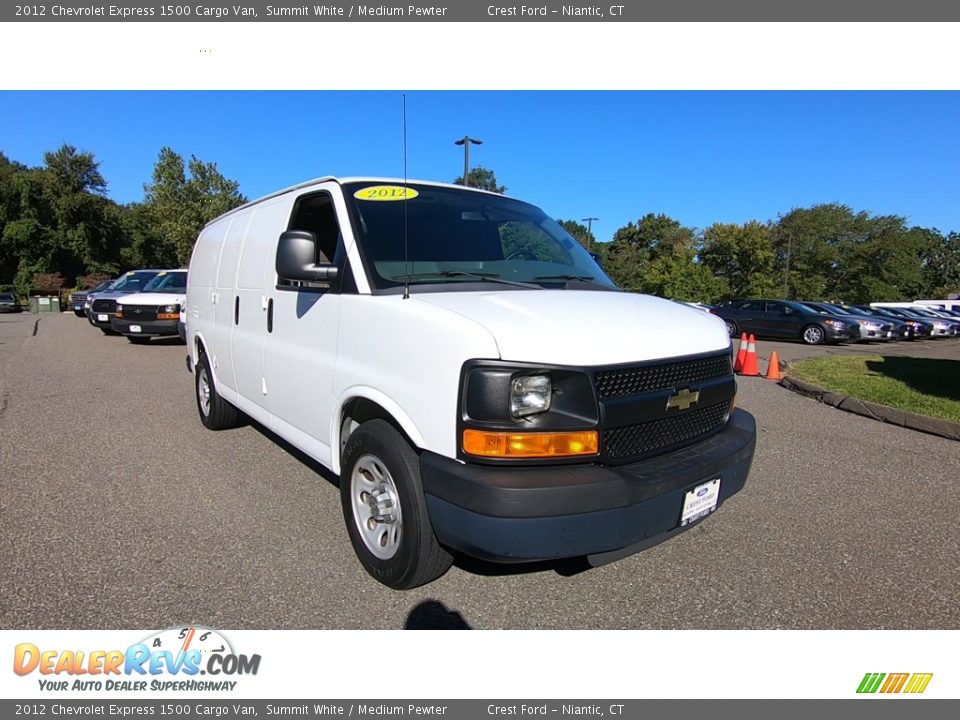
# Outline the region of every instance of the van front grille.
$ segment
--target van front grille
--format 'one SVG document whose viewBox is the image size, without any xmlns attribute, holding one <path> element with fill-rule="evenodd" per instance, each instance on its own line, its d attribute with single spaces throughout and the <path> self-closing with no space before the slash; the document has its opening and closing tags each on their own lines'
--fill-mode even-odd
<svg viewBox="0 0 960 720">
<path fill-rule="evenodd" d="M 91 305 L 91 309 L 93 312 L 106 313 L 114 313 L 116 309 L 116 300 L 112 299 L 95 299 Z"/>
<path fill-rule="evenodd" d="M 722 428 L 731 407 L 731 401 L 725 401 L 710 406 L 682 411 L 675 415 L 637 424 L 608 429 L 603 432 L 603 452 L 611 460 L 623 460 L 651 454 L 683 445 L 716 432 Z"/>
<path fill-rule="evenodd" d="M 729 352 L 725 351 L 716 355 L 688 360 L 664 363 L 648 364 L 598 371 L 595 375 L 595 383 L 598 399 L 603 400 L 624 397 L 663 390 L 680 389 L 727 376 L 732 374 L 731 356 Z"/>
</svg>

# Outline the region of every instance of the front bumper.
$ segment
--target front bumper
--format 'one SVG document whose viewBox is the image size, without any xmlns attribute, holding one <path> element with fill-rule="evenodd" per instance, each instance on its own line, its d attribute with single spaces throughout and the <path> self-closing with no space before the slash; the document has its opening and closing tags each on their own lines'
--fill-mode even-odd
<svg viewBox="0 0 960 720">
<path fill-rule="evenodd" d="M 174 336 L 178 334 L 177 327 L 177 320 L 165 320 L 143 321 L 120 318 L 113 316 L 110 325 L 111 329 L 119 333 L 126 335 L 159 336 Z M 137 332 L 130 329 L 132 325 L 140 328 Z"/>
<path fill-rule="evenodd" d="M 735 409 L 727 425 L 718 433 L 690 447 L 624 466 L 570 465 L 544 467 L 493 467 L 461 463 L 429 452 L 421 454 L 421 474 L 430 518 L 439 542 L 468 555 L 498 562 L 520 562 L 612 554 L 622 556 L 647 547 L 699 522 L 680 528 L 680 517 L 685 493 L 702 483 L 719 477 L 721 481 L 718 505 L 743 488 L 755 451 L 756 425 L 752 414 Z"/>
<path fill-rule="evenodd" d="M 87 313 L 88 321 L 93 325 L 99 328 L 106 329 L 111 329 L 112 321 L 115 317 L 115 313 L 104 313 L 102 312 L 98 313 L 88 309 Z"/>
<path fill-rule="evenodd" d="M 837 327 L 828 325 L 825 329 L 825 334 L 828 341 L 838 342 L 847 341 L 857 341 L 861 339 L 861 335 L 859 326 L 849 326 L 839 330 Z"/>
</svg>

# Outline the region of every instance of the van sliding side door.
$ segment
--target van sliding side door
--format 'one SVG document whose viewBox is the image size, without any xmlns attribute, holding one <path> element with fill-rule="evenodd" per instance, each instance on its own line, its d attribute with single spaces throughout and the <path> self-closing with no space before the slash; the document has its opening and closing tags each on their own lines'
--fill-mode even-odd
<svg viewBox="0 0 960 720">
<path fill-rule="evenodd" d="M 230 313 L 235 316 L 231 347 L 238 392 L 238 406 L 257 420 L 269 426 L 267 399 L 270 389 L 264 376 L 263 355 L 267 336 L 268 300 L 274 289 L 264 285 L 264 279 L 273 267 L 277 238 L 289 212 L 290 196 L 281 196 L 254 206 L 242 246 L 237 274 L 235 298 L 224 297 L 221 302 L 227 302 Z"/>
</svg>

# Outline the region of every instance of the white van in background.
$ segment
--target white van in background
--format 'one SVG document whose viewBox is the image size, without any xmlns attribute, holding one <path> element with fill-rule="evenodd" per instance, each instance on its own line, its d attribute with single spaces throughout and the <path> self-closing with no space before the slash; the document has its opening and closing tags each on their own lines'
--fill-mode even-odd
<svg viewBox="0 0 960 720">
<path fill-rule="evenodd" d="M 539 208 L 496 194 L 452 185 L 363 178 L 323 178 L 265 197 L 221 216 L 204 227 L 193 250 L 187 290 L 186 338 L 201 422 L 213 430 L 235 426 L 242 411 L 340 476 L 341 502 L 349 537 L 366 571 L 393 588 L 411 588 L 445 573 L 455 551 L 494 561 L 515 562 L 586 556 L 595 566 L 629 555 L 694 525 L 743 487 L 754 453 L 756 430 L 752 416 L 736 407 L 729 335 L 721 319 L 669 301 L 618 291 L 584 248 Z M 271 479 L 283 493 L 282 478 Z"/>
<path fill-rule="evenodd" d="M 926 307 L 930 307 L 934 309 L 944 309 L 952 311 L 960 311 L 960 299 L 955 299 L 951 300 L 945 299 L 943 300 L 915 300 L 913 304 L 917 306 Z"/>
</svg>

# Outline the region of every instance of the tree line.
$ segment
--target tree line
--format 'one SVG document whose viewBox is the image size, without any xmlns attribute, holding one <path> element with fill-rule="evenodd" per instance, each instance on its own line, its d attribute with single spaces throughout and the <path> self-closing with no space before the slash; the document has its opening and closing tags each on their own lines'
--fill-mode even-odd
<svg viewBox="0 0 960 720">
<path fill-rule="evenodd" d="M 558 221 L 581 243 L 598 256 L 606 272 L 621 288 L 682 300 L 713 302 L 725 297 L 770 297 L 857 302 L 943 297 L 960 291 L 960 233 L 912 226 L 901 216 L 872 214 L 835 203 L 793 209 L 774 220 L 714 224 L 699 231 L 663 214 L 648 213 L 616 230 L 610 242 L 598 242 L 588 228 L 573 219 Z M 90 287 L 125 270 L 140 267 L 186 267 L 197 234 L 206 222 L 247 201 L 236 182 L 223 176 L 214 164 L 192 156 L 187 160 L 166 146 L 160 150 L 142 201 L 121 205 L 107 197 L 107 183 L 93 154 L 65 145 L 44 155 L 43 165 L 32 168 L 10 160 L 0 151 L 0 286 L 13 286 L 23 294 L 40 283 L 47 286 Z M 469 185 L 505 194 L 493 171 L 477 166 L 468 175 Z"/>
<path fill-rule="evenodd" d="M 122 205 L 107 197 L 107 183 L 93 154 L 65 144 L 56 150 L 44 153 L 42 166 L 32 167 L 11 160 L 0 151 L 0 286 L 11 286 L 24 295 L 31 289 L 58 290 L 62 287 L 91 287 L 127 269 L 142 267 L 186 267 L 198 231 L 208 221 L 246 201 L 237 182 L 224 178 L 215 165 L 192 156 L 187 160 L 166 146 L 160 150 L 142 201 Z"/>
<path fill-rule="evenodd" d="M 715 223 L 699 232 L 666 215 L 649 213 L 617 229 L 611 242 L 598 242 L 586 226 L 574 220 L 557 221 L 583 245 L 598 256 L 606 273 L 623 289 L 675 299 L 711 303 L 730 297 L 829 300 L 857 303 L 945 297 L 960 292 L 960 233 L 910 226 L 904 216 L 874 215 L 835 202 L 793 209 L 771 221 L 752 220 L 744 223 Z M 471 185 L 501 193 L 505 191 L 491 171 L 480 168 L 470 174 Z"/>
</svg>

